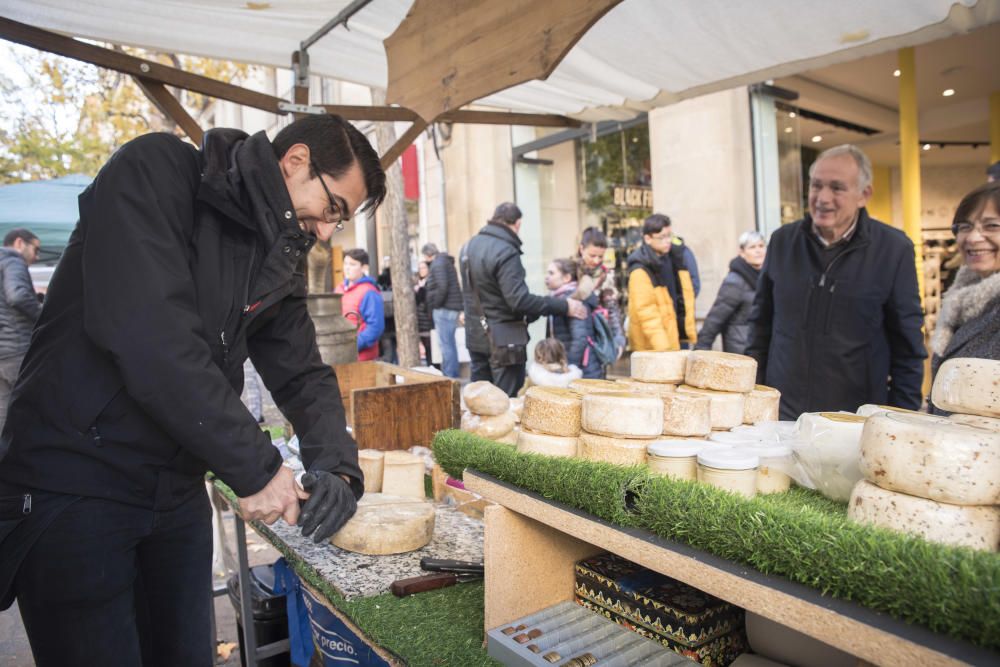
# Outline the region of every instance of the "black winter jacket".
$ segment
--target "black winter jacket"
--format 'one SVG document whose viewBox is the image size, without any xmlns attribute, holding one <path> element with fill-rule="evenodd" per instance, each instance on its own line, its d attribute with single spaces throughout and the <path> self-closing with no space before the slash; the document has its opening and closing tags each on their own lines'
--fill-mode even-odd
<svg viewBox="0 0 1000 667">
<path fill-rule="evenodd" d="M 529 322 L 541 316 L 566 314 L 568 310 L 567 300 L 531 294 L 525 281 L 526 273 L 520 258 L 521 239 L 504 224 L 487 224 L 463 246 L 460 256 L 466 325 L 466 344 L 469 350 L 483 354 L 490 353 L 489 342 L 479 323 L 479 310 L 472 295 L 470 284 L 474 284 L 488 322 Z"/>
<path fill-rule="evenodd" d="M 868 402 L 918 410 L 921 404 L 921 384 L 926 353 L 921 330 L 923 319 L 918 293 L 913 244 L 902 232 L 869 217 L 866 209 L 861 209 L 855 232 L 836 257 L 824 265 L 824 254 L 814 234 L 810 217 L 782 227 L 773 233 L 758 285 L 751 317 L 752 335 L 747 353 L 758 360 L 758 381 L 781 390 L 781 419 L 796 419 L 802 412 L 853 410 Z"/>
<path fill-rule="evenodd" d="M 427 303 L 427 288 L 426 283 L 422 286 L 418 285 L 415 289 L 415 298 L 418 334 L 428 333 L 434 329 L 432 312 Z"/>
<path fill-rule="evenodd" d="M 429 311 L 436 309 L 445 309 L 459 311 L 463 309 L 462 293 L 454 258 L 446 253 L 442 252 L 435 256 L 429 267 L 429 273 L 425 286 L 427 293 L 427 302 Z"/>
<path fill-rule="evenodd" d="M 721 333 L 723 337 L 723 351 L 743 355 L 749 342 L 750 332 L 749 320 L 760 270 L 753 268 L 743 257 L 736 257 L 729 264 L 730 271 L 721 284 L 717 297 L 705 319 L 699 334 L 695 349 L 711 349 L 716 337 Z"/>
<path fill-rule="evenodd" d="M 275 400 L 298 434 L 306 467 L 347 474 L 358 497 L 364 488 L 355 444 L 347 432 L 337 379 L 317 351 L 314 327 L 306 309 L 304 276 L 297 267 L 316 239 L 300 230 L 270 142 L 263 132 L 250 137 L 236 130 L 211 130 L 199 151 L 168 134 L 146 134 L 119 149 L 80 198 L 80 219 L 51 282 L 42 315 L 14 390 L 2 440 L 11 447 L 0 466 L 0 481 L 67 494 L 96 497 L 152 508 L 172 508 L 194 493 L 203 493 L 203 475 L 210 468 L 241 497 L 259 492 L 279 469 L 281 456 L 240 401 L 244 360 L 249 355 Z"/>
<path fill-rule="evenodd" d="M 41 305 L 35 292 L 32 281 L 26 262 L 14 248 L 2 247 L 0 251 L 0 284 L 2 288 L 0 295 L 0 359 L 23 355 L 28 347 L 32 330 L 41 310 Z"/>
</svg>

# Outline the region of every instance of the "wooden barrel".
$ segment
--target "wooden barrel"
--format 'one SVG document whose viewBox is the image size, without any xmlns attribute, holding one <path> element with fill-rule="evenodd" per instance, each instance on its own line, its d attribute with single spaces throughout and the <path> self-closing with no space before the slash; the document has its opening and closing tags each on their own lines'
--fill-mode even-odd
<svg viewBox="0 0 1000 667">
<path fill-rule="evenodd" d="M 358 361 L 356 327 L 342 315 L 341 303 L 342 295 L 329 293 L 331 294 L 311 294 L 307 296 L 307 306 L 316 330 L 317 345 L 323 362 L 331 366 Z"/>
</svg>

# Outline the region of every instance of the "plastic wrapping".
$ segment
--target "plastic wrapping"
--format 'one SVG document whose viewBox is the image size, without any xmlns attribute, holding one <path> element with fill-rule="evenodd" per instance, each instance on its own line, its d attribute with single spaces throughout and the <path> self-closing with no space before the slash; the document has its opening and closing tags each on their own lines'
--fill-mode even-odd
<svg viewBox="0 0 1000 667">
<path fill-rule="evenodd" d="M 495 416 L 500 415 L 508 411 L 510 407 L 510 399 L 504 391 L 486 381 L 476 381 L 466 385 L 461 394 L 464 405 L 469 411 L 477 415 Z"/>
<path fill-rule="evenodd" d="M 462 414 L 461 429 L 479 436 L 491 439 L 498 439 L 510 433 L 515 425 L 515 419 L 513 413 L 509 411 L 494 416 L 478 415 L 468 411 Z"/>
<path fill-rule="evenodd" d="M 805 413 L 799 417 L 795 436 L 786 441 L 792 448 L 797 465 L 793 465 L 787 472 L 797 484 L 815 489 L 830 499 L 843 502 L 848 500 L 855 485 L 862 477 L 860 465 L 860 444 L 865 418 L 851 413 L 835 412 L 831 413 Z"/>
</svg>

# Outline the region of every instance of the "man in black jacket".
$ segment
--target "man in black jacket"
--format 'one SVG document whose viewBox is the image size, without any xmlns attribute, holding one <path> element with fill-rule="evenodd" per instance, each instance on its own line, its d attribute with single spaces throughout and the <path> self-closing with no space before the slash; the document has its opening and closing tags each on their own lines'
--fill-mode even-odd
<svg viewBox="0 0 1000 667">
<path fill-rule="evenodd" d="M 326 240 L 359 206 L 376 207 L 384 195 L 384 176 L 376 154 L 362 134 L 338 116 L 314 116 L 289 124 L 271 142 L 263 132 L 250 136 L 236 130 L 209 130 L 200 151 L 169 134 L 146 134 L 118 149 L 80 199 L 80 219 L 47 292 L 47 301 L 15 387 L 2 440 L 11 447 L 0 465 L 0 609 L 16 596 L 38 667 L 53 665 L 210 665 L 213 661 L 209 631 L 211 524 L 203 477 L 211 469 L 239 495 L 242 516 L 271 523 L 280 517 L 320 540 L 337 530 L 353 513 L 364 486 L 355 444 L 347 432 L 336 376 L 320 359 L 306 305 L 301 261 L 317 239 Z M 240 400 L 243 361 L 249 356 L 300 439 L 305 468 L 302 488 Z"/>
<path fill-rule="evenodd" d="M 420 250 L 429 268 L 429 274 L 425 285 L 427 306 L 431 310 L 434 326 L 437 331 L 442 353 L 442 371 L 446 377 L 459 378 L 459 365 L 455 334 L 460 314 L 463 308 L 462 294 L 454 259 L 446 253 L 439 252 L 437 246 L 429 242 Z"/>
<path fill-rule="evenodd" d="M 487 224 L 461 248 L 460 257 L 466 326 L 466 342 L 470 353 L 472 381 L 489 381 L 514 397 L 525 381 L 526 347 L 529 339 L 527 324 L 543 315 L 568 315 L 582 319 L 587 316 L 587 309 L 580 301 L 570 298 L 565 300 L 531 294 L 525 282 L 525 270 L 521 261 L 521 240 L 518 234 L 521 224 L 522 213 L 516 205 L 508 202 L 500 204 Z"/>
<path fill-rule="evenodd" d="M 0 431 L 5 421 L 8 400 L 24 355 L 28 347 L 33 327 L 42 309 L 27 267 L 36 261 L 40 243 L 38 237 L 28 229 L 16 228 L 7 233 L 0 249 Z M 0 459 L 5 450 L 0 442 Z"/>
<path fill-rule="evenodd" d="M 752 334 L 747 353 L 758 360 L 758 381 L 781 390 L 781 419 L 789 420 L 809 411 L 855 411 L 861 404 L 872 403 L 915 409 L 920 407 L 923 364 L 926 355 L 921 328 L 923 323 L 912 242 L 900 231 L 869 217 L 864 206 L 871 194 L 871 165 L 866 155 L 854 145 L 844 145 L 825 150 L 810 167 L 809 213 L 804 219 L 780 228 L 772 236 L 758 284 L 751 316 Z"/>
</svg>

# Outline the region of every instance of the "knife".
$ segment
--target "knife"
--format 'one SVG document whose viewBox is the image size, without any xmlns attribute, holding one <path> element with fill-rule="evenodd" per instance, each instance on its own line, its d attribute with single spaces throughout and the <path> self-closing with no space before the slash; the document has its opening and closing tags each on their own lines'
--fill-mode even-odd
<svg viewBox="0 0 1000 667">
<path fill-rule="evenodd" d="M 397 580 L 390 585 L 390 590 L 396 597 L 402 597 L 413 594 L 448 587 L 456 584 L 480 579 L 482 575 L 446 573 L 442 572 Z"/>
<path fill-rule="evenodd" d="M 443 572 L 459 574 L 474 574 L 480 576 L 484 575 L 484 564 L 481 562 L 463 561 L 425 557 L 420 560 L 421 569 L 432 572 Z"/>
</svg>

